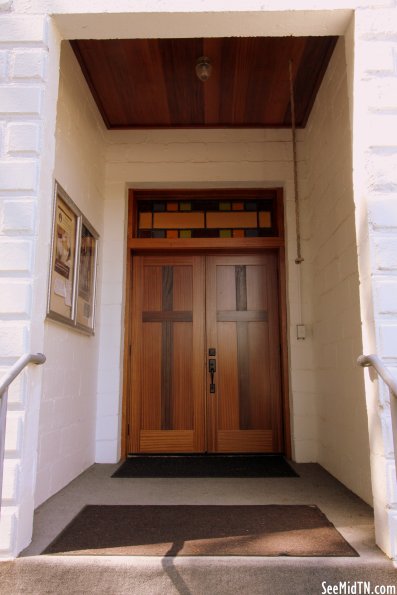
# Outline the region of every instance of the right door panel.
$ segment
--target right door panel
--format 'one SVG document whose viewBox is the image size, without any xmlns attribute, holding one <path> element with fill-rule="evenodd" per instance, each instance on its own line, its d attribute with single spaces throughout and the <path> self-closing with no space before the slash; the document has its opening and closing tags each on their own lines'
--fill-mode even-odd
<svg viewBox="0 0 397 595">
<path fill-rule="evenodd" d="M 207 384 L 207 396 L 208 448 L 209 452 L 282 452 L 282 430 L 280 364 L 280 343 L 278 297 L 277 258 L 273 252 L 261 255 L 217 256 L 207 257 L 207 290 L 206 301 L 207 323 L 207 355 L 210 348 L 216 349 L 215 393 L 210 392 L 210 375 Z"/>
</svg>

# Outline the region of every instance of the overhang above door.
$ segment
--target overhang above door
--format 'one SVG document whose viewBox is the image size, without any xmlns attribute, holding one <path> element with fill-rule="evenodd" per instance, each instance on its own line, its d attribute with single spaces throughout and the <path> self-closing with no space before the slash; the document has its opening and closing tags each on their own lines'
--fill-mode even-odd
<svg viewBox="0 0 397 595">
<path fill-rule="evenodd" d="M 292 60 L 297 127 L 305 126 L 337 39 L 329 37 L 214 38 L 106 40 L 76 40 L 71 43 L 106 126 L 110 129 L 191 127 L 291 127 L 289 76 L 289 61 Z M 207 56 L 212 62 L 212 74 L 206 82 L 199 81 L 195 72 L 196 61 L 202 56 Z"/>
</svg>

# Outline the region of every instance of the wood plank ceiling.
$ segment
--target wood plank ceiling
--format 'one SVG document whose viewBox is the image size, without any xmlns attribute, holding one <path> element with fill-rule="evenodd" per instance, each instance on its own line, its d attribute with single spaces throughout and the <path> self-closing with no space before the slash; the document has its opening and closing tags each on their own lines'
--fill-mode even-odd
<svg viewBox="0 0 397 595">
<path fill-rule="evenodd" d="M 292 60 L 297 127 L 306 125 L 317 92 L 336 43 L 337 37 L 300 37 L 242 38 L 98 40 L 75 40 L 71 44 L 106 125 L 110 129 L 181 127 L 291 127 L 289 77 L 289 61 Z M 202 83 L 195 74 L 196 61 L 201 56 L 208 56 L 212 64 L 212 74 L 208 81 Z"/>
</svg>

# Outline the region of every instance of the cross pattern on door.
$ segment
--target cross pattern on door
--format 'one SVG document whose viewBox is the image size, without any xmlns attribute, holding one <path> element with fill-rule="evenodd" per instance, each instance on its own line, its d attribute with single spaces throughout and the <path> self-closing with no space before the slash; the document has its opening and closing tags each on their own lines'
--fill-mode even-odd
<svg viewBox="0 0 397 595">
<path fill-rule="evenodd" d="M 276 254 L 270 251 L 261 255 L 211 256 L 134 256 L 132 341 L 133 347 L 132 357 L 131 452 L 277 452 L 281 450 L 282 435 L 278 291 Z"/>
</svg>

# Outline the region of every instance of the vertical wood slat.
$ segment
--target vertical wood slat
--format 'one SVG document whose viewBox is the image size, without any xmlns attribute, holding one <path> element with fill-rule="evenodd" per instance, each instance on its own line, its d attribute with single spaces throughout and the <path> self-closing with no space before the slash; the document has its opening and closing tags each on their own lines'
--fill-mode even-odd
<svg viewBox="0 0 397 595">
<path fill-rule="evenodd" d="M 141 315 L 143 304 L 143 259 L 140 257 L 133 257 L 132 283 L 133 293 L 132 300 L 131 340 L 132 347 L 131 362 L 131 377 L 132 375 L 131 391 L 130 423 L 131 427 L 129 448 L 131 452 L 140 452 L 140 445 L 142 397 L 141 389 L 142 383 L 142 378 L 141 374 L 142 368 L 142 350 L 140 344 L 140 337 L 142 337 L 142 319 Z"/>
<path fill-rule="evenodd" d="M 250 397 L 249 353 L 248 330 L 248 323 L 239 321 L 236 324 L 237 337 L 238 369 L 239 405 L 239 423 L 240 429 L 250 429 L 249 401 Z M 236 285 L 236 311 L 247 311 L 247 278 L 245 265 L 238 265 L 235 267 Z"/>
<path fill-rule="evenodd" d="M 250 429 L 250 413 L 249 409 L 250 391 L 249 359 L 248 326 L 248 322 L 236 322 L 237 331 L 238 375 L 239 399 L 239 425 L 242 430 Z"/>
<path fill-rule="evenodd" d="M 164 321 L 162 324 L 162 354 L 161 377 L 161 408 L 162 412 L 161 419 L 161 429 L 166 430 L 172 429 L 172 367 L 173 335 L 173 323 L 170 321 Z"/>
<path fill-rule="evenodd" d="M 192 430 L 194 426 L 194 403 L 192 389 L 193 370 L 191 365 L 193 352 L 193 335 L 191 322 L 179 322 L 173 324 L 173 340 L 172 363 L 172 415 L 171 426 L 173 430 Z"/>
<path fill-rule="evenodd" d="M 237 340 L 236 331 L 236 323 L 231 321 L 227 322 L 217 323 L 217 338 L 223 349 L 217 350 L 217 361 L 216 384 L 218 389 L 216 396 L 218 415 L 218 430 L 238 430 L 240 425 L 239 416 L 239 394 Z"/>
<path fill-rule="evenodd" d="M 235 267 L 236 287 L 236 311 L 243 311 L 247 310 L 247 283 L 246 266 L 238 265 Z"/>
<path fill-rule="evenodd" d="M 237 340 L 237 358 L 238 380 L 239 407 L 240 429 L 245 430 L 249 429 L 250 417 L 249 419 L 248 403 L 250 391 L 249 380 L 249 355 L 248 332 L 247 322 L 236 322 Z M 235 268 L 236 282 L 236 311 L 247 311 L 247 267 L 244 265 L 237 265 Z"/>
<path fill-rule="evenodd" d="M 172 378 L 173 324 L 171 321 L 162 321 L 162 356 L 161 379 L 161 408 L 162 412 L 161 419 L 161 429 L 166 430 L 172 429 Z M 162 269 L 162 312 L 172 311 L 173 307 L 173 266 L 164 266 Z"/>
<path fill-rule="evenodd" d="M 250 429 L 255 430 L 261 428 L 266 428 L 270 429 L 273 427 L 271 411 L 272 409 L 272 393 L 270 383 L 270 365 L 258 365 L 257 356 L 256 354 L 260 354 L 261 362 L 269 362 L 271 348 L 269 341 L 268 322 L 257 322 L 248 324 L 249 362 L 250 392 L 247 404 L 247 408 L 249 408 Z"/>
<path fill-rule="evenodd" d="M 161 350 L 162 344 L 162 323 L 156 322 L 142 323 L 142 356 L 141 385 L 142 398 L 141 419 L 142 430 L 153 430 L 157 429 L 161 426 L 162 412 L 161 390 L 162 378 L 162 354 Z"/>
<path fill-rule="evenodd" d="M 177 266 L 173 268 L 173 312 L 186 311 L 193 311 L 193 266 Z"/>
<path fill-rule="evenodd" d="M 164 266 L 162 269 L 162 311 L 173 311 L 173 266 Z"/>
<path fill-rule="evenodd" d="M 154 266 L 144 266 L 142 274 L 143 276 L 142 281 L 143 285 L 142 290 L 142 307 L 144 311 L 162 311 L 162 287 L 163 283 L 162 276 L 162 267 Z"/>
</svg>

